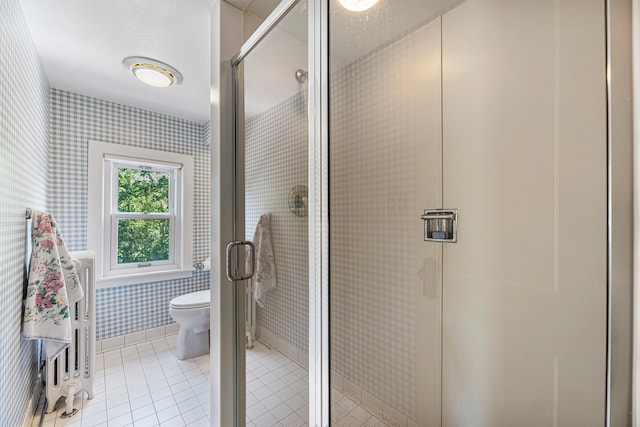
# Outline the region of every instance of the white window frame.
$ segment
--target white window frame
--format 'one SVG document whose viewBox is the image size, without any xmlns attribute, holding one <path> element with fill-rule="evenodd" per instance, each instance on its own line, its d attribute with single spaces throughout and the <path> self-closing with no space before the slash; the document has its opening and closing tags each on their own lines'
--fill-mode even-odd
<svg viewBox="0 0 640 427">
<path fill-rule="evenodd" d="M 98 288 L 102 288 L 190 277 L 193 273 L 193 157 L 187 155 L 89 140 L 88 145 L 88 249 L 96 252 L 96 283 Z M 170 260 L 134 265 L 117 265 L 117 219 L 142 218 L 151 219 L 156 217 L 169 218 L 171 223 Z M 117 168 L 122 166 L 136 168 L 151 168 L 170 172 L 170 214 L 145 213 L 117 213 Z"/>
<path fill-rule="evenodd" d="M 109 238 L 104 240 L 104 246 L 105 264 L 109 266 L 105 271 L 105 276 L 110 276 L 126 274 L 136 274 L 140 272 L 174 270 L 178 268 L 175 255 L 177 242 L 175 236 L 181 232 L 177 224 L 182 224 L 181 210 L 176 208 L 182 199 L 180 192 L 182 180 L 182 165 L 153 162 L 140 159 L 128 159 L 112 156 L 105 156 L 104 179 L 105 186 L 111 186 L 105 189 L 106 194 L 104 206 L 105 210 L 106 225 L 110 227 Z M 170 221 L 169 259 L 165 261 L 157 261 L 145 263 L 127 264 L 118 264 L 117 260 L 118 238 L 118 221 L 122 219 L 164 219 Z M 161 172 L 168 173 L 169 177 L 169 213 L 146 213 L 118 212 L 118 172 L 120 168 L 145 169 Z"/>
</svg>

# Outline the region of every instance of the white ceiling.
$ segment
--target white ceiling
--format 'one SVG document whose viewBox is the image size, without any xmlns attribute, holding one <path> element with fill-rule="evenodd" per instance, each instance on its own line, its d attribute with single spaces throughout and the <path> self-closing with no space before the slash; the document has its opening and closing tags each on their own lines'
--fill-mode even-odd
<svg viewBox="0 0 640 427">
<path fill-rule="evenodd" d="M 207 122 L 210 118 L 210 23 L 209 10 L 214 0 L 120 0 L 98 1 L 74 0 L 57 1 L 45 0 L 22 0 L 23 9 L 42 65 L 51 87 L 58 89 L 153 111 L 198 122 Z M 164 62 L 179 70 L 185 79 L 182 84 L 166 88 L 156 88 L 140 83 L 121 64 L 126 56 L 147 56 Z M 279 0 L 230 0 L 236 7 L 261 17 L 267 15 Z"/>
<path fill-rule="evenodd" d="M 381 0 L 370 10 L 360 13 L 349 12 L 338 4 L 337 0 L 332 0 L 330 4 L 330 45 L 329 54 L 331 70 L 337 70 L 363 57 L 379 50 L 459 4 L 462 0 Z M 271 108 L 305 88 L 305 84 L 298 83 L 294 76 L 296 69 L 307 69 L 308 44 L 307 39 L 307 9 L 305 1 L 301 1 L 260 43 L 244 60 L 245 92 L 245 115 L 249 117 Z"/>
<path fill-rule="evenodd" d="M 252 14 L 263 19 L 264 20 L 275 8 L 282 0 L 225 0 L 226 2 L 231 4 L 237 8 Z M 212 3 L 216 0 L 208 0 Z"/>
<path fill-rule="evenodd" d="M 98 1 L 76 0 L 55 1 L 47 0 L 22 0 L 23 9 L 41 62 L 50 84 L 53 88 L 145 109 L 202 123 L 210 120 L 210 20 L 209 11 L 215 0 L 120 0 Z M 463 0 L 382 0 L 372 9 L 361 14 L 348 12 L 332 1 L 330 11 L 332 68 L 347 64 L 397 38 L 418 25 L 423 24 L 456 5 Z M 279 27 L 285 34 L 273 37 L 274 43 L 265 43 L 255 68 L 262 71 L 263 79 L 257 86 L 281 95 L 298 87 L 293 76 L 297 67 L 305 69 L 306 17 L 300 14 L 307 8 L 299 4 L 299 15 L 283 21 Z M 182 84 L 166 88 L 156 88 L 142 84 L 121 65 L 126 56 L 146 56 L 168 63 L 182 73 L 184 80 Z M 225 0 L 230 4 L 256 17 L 249 20 L 260 22 L 276 7 L 280 0 Z M 289 89 L 281 90 L 275 84 L 263 80 L 272 70 Z M 302 45 L 303 51 L 291 48 L 298 43 Z M 265 92 L 263 105 L 272 96 Z M 294 59 L 281 61 L 289 53 Z"/>
<path fill-rule="evenodd" d="M 333 70 L 350 63 L 395 41 L 455 7 L 465 0 L 379 0 L 371 9 L 361 12 L 351 12 L 340 6 L 337 0 L 332 0 L 329 8 L 330 62 Z"/>
</svg>

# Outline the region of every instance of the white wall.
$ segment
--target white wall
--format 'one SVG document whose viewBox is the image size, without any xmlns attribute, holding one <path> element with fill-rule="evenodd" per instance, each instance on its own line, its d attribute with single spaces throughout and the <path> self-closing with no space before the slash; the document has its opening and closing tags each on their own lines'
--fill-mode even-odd
<svg viewBox="0 0 640 427">
<path fill-rule="evenodd" d="M 459 208 L 459 243 L 445 247 L 443 273 L 443 424 L 485 427 L 559 425 L 602 426 L 606 408 L 607 322 L 607 102 L 606 94 L 605 13 L 602 0 L 542 2 L 491 0 L 469 0 L 443 16 L 443 101 L 444 205 Z"/>
<path fill-rule="evenodd" d="M 227 280 L 225 274 L 225 247 L 233 238 L 233 190 L 230 184 L 234 180 L 233 169 L 234 156 L 233 149 L 233 106 L 229 60 L 238 50 L 243 42 L 242 12 L 220 0 L 214 2 L 211 11 L 211 210 L 211 319 L 210 327 L 211 335 L 211 426 L 222 427 L 233 425 L 235 416 L 234 411 L 234 372 L 229 368 L 234 366 L 234 319 L 232 306 L 234 287 Z M 244 364 L 238 368 L 243 372 Z"/>
</svg>

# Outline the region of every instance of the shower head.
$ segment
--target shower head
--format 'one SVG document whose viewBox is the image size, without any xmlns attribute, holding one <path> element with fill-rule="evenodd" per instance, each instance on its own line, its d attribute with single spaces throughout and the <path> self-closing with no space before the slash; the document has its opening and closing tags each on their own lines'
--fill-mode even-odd
<svg viewBox="0 0 640 427">
<path fill-rule="evenodd" d="M 306 82 L 308 74 L 309 73 L 301 69 L 297 69 L 295 73 L 295 77 L 296 79 L 299 83 L 303 83 Z"/>
</svg>

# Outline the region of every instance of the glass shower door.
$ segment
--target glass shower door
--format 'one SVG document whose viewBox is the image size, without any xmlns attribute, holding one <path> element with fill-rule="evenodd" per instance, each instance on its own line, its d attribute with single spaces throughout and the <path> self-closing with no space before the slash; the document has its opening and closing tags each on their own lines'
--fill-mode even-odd
<svg viewBox="0 0 640 427">
<path fill-rule="evenodd" d="M 243 366 L 246 392 L 239 400 L 244 402 L 245 423 L 249 426 L 274 425 L 299 426 L 307 425 L 309 420 L 308 341 L 309 320 L 308 205 L 308 118 L 307 71 L 308 57 L 307 34 L 307 1 L 287 2 L 290 6 L 285 15 L 264 22 L 274 24 L 258 30 L 263 35 L 234 65 L 236 89 L 236 239 L 253 242 L 255 249 L 255 272 L 253 278 L 245 282 L 246 294 L 238 300 L 238 311 L 243 314 L 244 334 L 238 335 L 245 345 L 239 355 L 238 367 Z"/>
<path fill-rule="evenodd" d="M 607 262 L 607 177 L 605 11 L 602 1 L 534 3 L 481 0 L 465 2 L 443 16 L 443 64 L 444 204 L 460 209 L 459 243 L 445 247 L 443 273 L 443 426 L 602 426 L 606 420 Z"/>
<path fill-rule="evenodd" d="M 604 4 L 600 2 L 479 0 L 430 2 L 382 0 L 370 1 L 331 0 L 329 10 L 329 226 L 329 292 L 331 391 L 331 425 L 366 426 L 374 425 L 488 427 L 559 425 L 601 426 L 606 418 L 607 344 L 607 166 Z M 456 229 L 456 242 L 449 238 Z"/>
<path fill-rule="evenodd" d="M 434 11 L 422 2 L 390 2 L 382 0 L 370 9 L 360 12 L 348 11 L 338 0 L 330 3 L 330 94 L 329 112 L 330 298 L 331 424 L 348 426 L 393 425 L 440 426 L 442 264 L 442 243 L 424 242 L 424 226 L 419 217 L 426 209 L 449 208 L 442 205 L 441 19 L 433 19 Z M 405 30 L 419 26 L 407 36 Z"/>
</svg>

